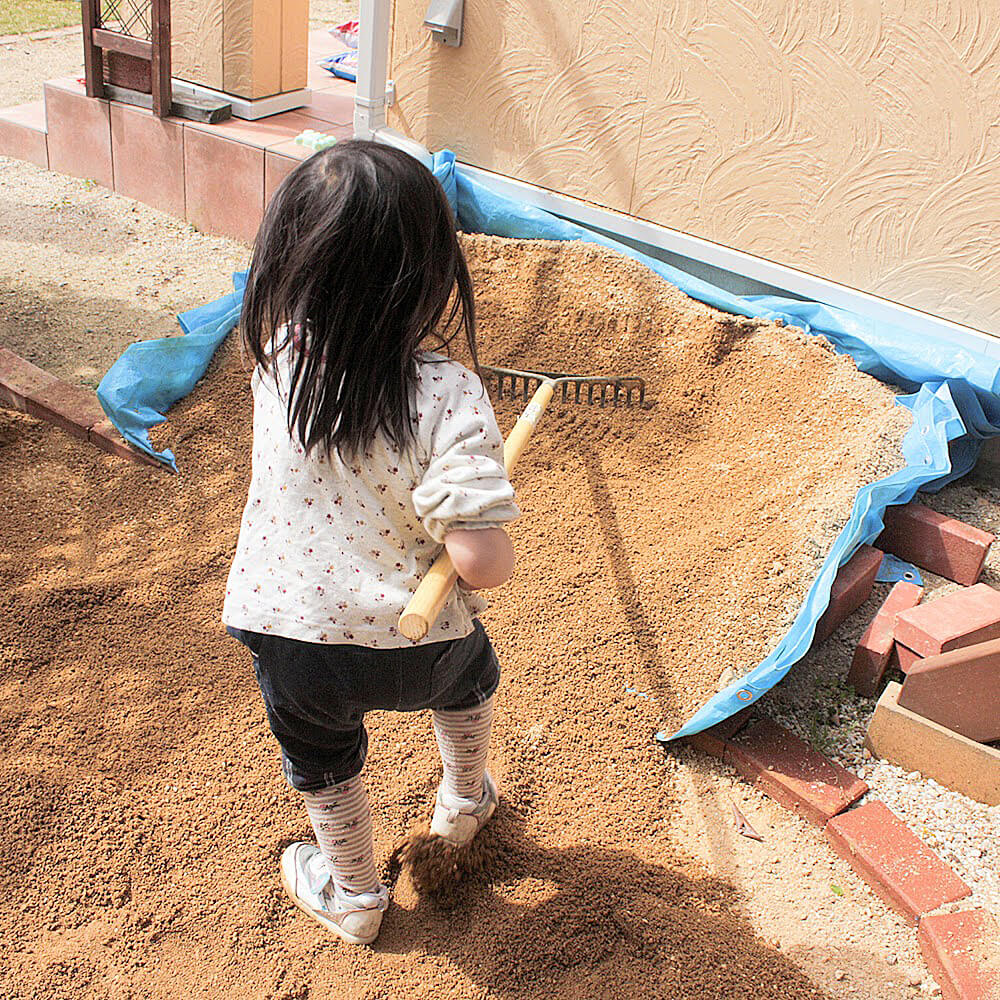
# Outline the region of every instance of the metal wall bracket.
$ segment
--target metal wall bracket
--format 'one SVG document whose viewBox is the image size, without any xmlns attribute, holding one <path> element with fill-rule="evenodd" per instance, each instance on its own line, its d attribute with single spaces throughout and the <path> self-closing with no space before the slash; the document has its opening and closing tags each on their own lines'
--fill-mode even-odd
<svg viewBox="0 0 1000 1000">
<path fill-rule="evenodd" d="M 464 0 L 430 0 L 423 23 L 430 31 L 433 38 L 437 41 L 449 46 L 456 47 L 461 45 L 462 38 L 464 7 Z"/>
</svg>

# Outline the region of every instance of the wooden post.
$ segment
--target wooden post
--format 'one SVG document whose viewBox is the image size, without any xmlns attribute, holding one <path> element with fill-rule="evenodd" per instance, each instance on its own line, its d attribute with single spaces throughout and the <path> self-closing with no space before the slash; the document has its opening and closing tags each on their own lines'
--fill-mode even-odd
<svg viewBox="0 0 1000 1000">
<path fill-rule="evenodd" d="M 172 99 L 171 64 L 171 43 L 170 4 L 169 0 L 152 0 L 151 16 L 152 20 L 151 35 L 152 50 L 151 71 L 152 111 L 158 117 L 165 117 L 170 114 Z"/>
<path fill-rule="evenodd" d="M 102 49 L 94 43 L 93 32 L 100 27 L 100 0 L 82 0 L 83 50 L 87 96 L 100 98 L 104 96 L 103 63 Z"/>
</svg>

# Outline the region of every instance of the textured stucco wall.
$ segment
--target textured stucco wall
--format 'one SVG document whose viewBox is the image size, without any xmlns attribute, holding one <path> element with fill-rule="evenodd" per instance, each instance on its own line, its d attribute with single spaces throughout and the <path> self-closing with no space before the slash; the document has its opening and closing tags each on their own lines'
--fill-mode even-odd
<svg viewBox="0 0 1000 1000">
<path fill-rule="evenodd" d="M 391 123 L 432 148 L 451 147 L 468 161 L 851 285 L 991 332 L 1000 333 L 1000 0 L 466 0 L 464 45 L 455 50 L 433 44 L 422 24 L 424 0 L 396 0 L 390 72 L 398 88 Z"/>
<path fill-rule="evenodd" d="M 173 76 L 246 98 L 261 98 L 306 86 L 308 73 L 308 0 L 171 0 L 172 39 L 171 50 Z"/>
</svg>

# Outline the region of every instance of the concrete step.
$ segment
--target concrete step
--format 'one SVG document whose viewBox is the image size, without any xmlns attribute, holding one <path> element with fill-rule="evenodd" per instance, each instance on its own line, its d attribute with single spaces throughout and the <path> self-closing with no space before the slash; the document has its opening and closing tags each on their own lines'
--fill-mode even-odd
<svg viewBox="0 0 1000 1000">
<path fill-rule="evenodd" d="M 0 109 L 0 155 L 26 161 L 47 168 L 49 164 L 45 107 L 44 100 Z"/>
</svg>

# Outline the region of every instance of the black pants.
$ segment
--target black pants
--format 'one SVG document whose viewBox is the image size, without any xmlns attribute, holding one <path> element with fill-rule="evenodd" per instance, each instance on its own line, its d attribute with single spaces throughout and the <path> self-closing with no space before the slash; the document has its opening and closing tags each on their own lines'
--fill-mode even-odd
<svg viewBox="0 0 1000 1000">
<path fill-rule="evenodd" d="M 361 772 L 368 749 L 364 713 L 370 710 L 415 711 L 425 709 L 460 710 L 481 704 L 493 694 L 499 683 L 499 662 L 482 625 L 476 619 L 474 631 L 464 638 L 401 648 L 377 649 L 345 644 L 318 644 L 227 627 L 227 631 L 250 649 L 271 729 L 281 745 L 284 774 L 291 785 L 301 791 L 314 791 L 350 778 Z"/>
</svg>

